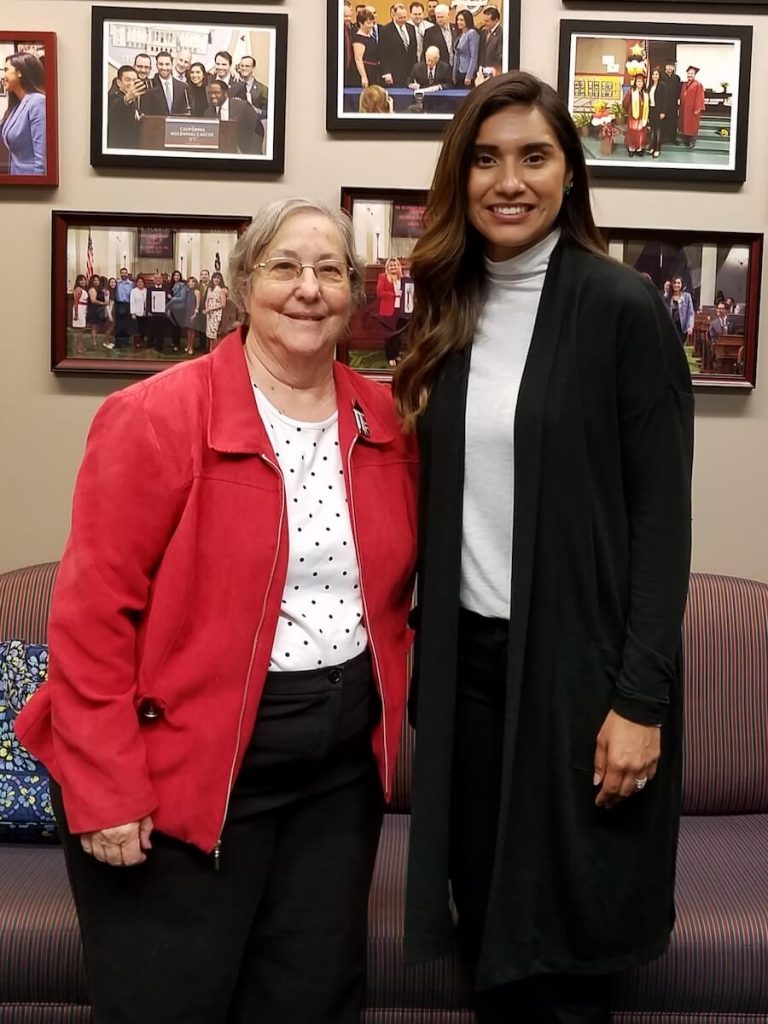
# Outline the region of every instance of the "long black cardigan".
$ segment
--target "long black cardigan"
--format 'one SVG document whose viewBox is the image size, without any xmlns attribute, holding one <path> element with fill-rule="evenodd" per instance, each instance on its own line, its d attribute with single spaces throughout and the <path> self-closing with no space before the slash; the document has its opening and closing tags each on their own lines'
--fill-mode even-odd
<svg viewBox="0 0 768 1024">
<path fill-rule="evenodd" d="M 654 288 L 633 270 L 560 241 L 550 261 L 516 409 L 513 560 L 503 771 L 496 854 L 477 987 L 485 988 L 540 972 L 604 973 L 635 965 L 664 951 L 674 921 L 673 890 L 681 788 L 681 691 L 680 634 L 689 574 L 693 402 L 690 376 L 676 331 Z M 470 352 L 468 348 L 445 359 L 421 422 L 422 494 L 417 638 L 411 708 L 417 732 L 406 916 L 406 958 L 411 962 L 442 955 L 453 937 L 448 905 L 449 816 L 459 600 L 465 405 Z M 610 707 L 630 720 L 662 724 L 662 752 L 657 775 L 644 791 L 612 810 L 596 809 L 592 777 L 596 735 Z"/>
</svg>

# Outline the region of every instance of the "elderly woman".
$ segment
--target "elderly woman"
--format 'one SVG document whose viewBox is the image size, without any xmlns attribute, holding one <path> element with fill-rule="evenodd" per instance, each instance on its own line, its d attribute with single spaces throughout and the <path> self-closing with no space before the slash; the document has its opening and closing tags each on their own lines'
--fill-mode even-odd
<svg viewBox="0 0 768 1024">
<path fill-rule="evenodd" d="M 50 624 L 51 676 L 19 717 L 19 736 L 47 764 L 62 790 L 58 813 L 82 929 L 95 1024 L 351 1024 L 358 1021 L 364 981 L 367 898 L 385 797 L 390 793 L 404 705 L 415 546 L 416 448 L 401 434 L 389 391 L 334 361 L 334 350 L 363 291 L 349 219 L 307 200 L 293 199 L 265 207 L 236 246 L 229 265 L 232 290 L 250 325 L 226 337 L 214 352 L 111 395 L 95 418 L 76 488 L 72 532 L 59 571 Z M 118 516 L 120 531 L 103 528 Z"/>
</svg>

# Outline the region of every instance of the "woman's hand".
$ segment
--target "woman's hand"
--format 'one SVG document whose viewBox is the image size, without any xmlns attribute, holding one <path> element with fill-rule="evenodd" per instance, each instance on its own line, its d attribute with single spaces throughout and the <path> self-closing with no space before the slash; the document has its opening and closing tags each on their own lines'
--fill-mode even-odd
<svg viewBox="0 0 768 1024">
<path fill-rule="evenodd" d="M 596 805 L 608 808 L 640 791 L 636 783 L 654 778 L 660 753 L 660 729 L 655 726 L 639 725 L 610 710 L 597 736 L 594 764 L 594 786 L 602 785 L 595 801 Z"/>
<path fill-rule="evenodd" d="M 153 829 L 153 822 L 151 816 L 146 816 L 139 821 L 81 834 L 81 844 L 85 852 L 101 862 L 114 866 L 133 866 L 143 863 L 146 859 L 146 851 L 151 849 L 150 835 Z"/>
</svg>

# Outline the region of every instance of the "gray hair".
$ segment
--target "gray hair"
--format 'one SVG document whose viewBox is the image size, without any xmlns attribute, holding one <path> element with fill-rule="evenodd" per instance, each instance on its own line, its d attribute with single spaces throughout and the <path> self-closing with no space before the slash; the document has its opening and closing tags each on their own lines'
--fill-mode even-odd
<svg viewBox="0 0 768 1024">
<path fill-rule="evenodd" d="M 349 268 L 353 307 L 365 301 L 364 280 L 364 265 L 355 251 L 353 227 L 350 217 L 344 211 L 332 209 L 324 204 L 310 199 L 299 197 L 274 201 L 257 212 L 248 228 L 238 240 L 229 258 L 230 295 L 240 312 L 247 312 L 247 304 L 253 268 L 266 248 L 289 217 L 300 212 L 308 211 L 326 217 L 338 230 L 342 239 Z"/>
</svg>

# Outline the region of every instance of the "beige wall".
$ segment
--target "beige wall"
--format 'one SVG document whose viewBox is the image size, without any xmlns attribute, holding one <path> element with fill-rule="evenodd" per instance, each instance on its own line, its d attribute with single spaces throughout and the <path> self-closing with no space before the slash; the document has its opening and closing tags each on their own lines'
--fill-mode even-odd
<svg viewBox="0 0 768 1024">
<path fill-rule="evenodd" d="M 282 178 L 163 172 L 96 171 L 89 166 L 90 3 L 85 0 L 2 0 L 2 28 L 50 30 L 58 33 L 61 182 L 59 189 L 0 189 L 0 255 L 3 261 L 0 396 L 0 570 L 59 557 L 67 534 L 71 493 L 89 422 L 102 398 L 128 381 L 55 378 L 49 371 L 50 331 L 49 285 L 50 209 L 114 211 L 249 214 L 261 203 L 282 196 L 306 194 L 336 203 L 340 185 L 427 187 L 439 144 L 431 140 L 330 139 L 324 129 L 324 59 L 325 3 L 321 0 L 286 0 L 260 8 L 290 14 L 286 170 Z M 698 393 L 694 497 L 694 569 L 768 578 L 768 305 L 763 300 L 757 389 L 752 395 Z M 768 123 L 763 92 L 753 93 L 747 184 L 743 188 L 596 187 L 595 205 L 598 222 L 608 225 L 765 230 L 768 210 Z M 639 19 L 637 8 L 570 12 L 557 0 L 523 1 L 522 66 L 554 82 L 556 76 L 559 18 Z M 768 57 L 767 18 L 756 8 L 751 14 L 686 12 L 692 22 L 726 22 L 762 24 L 755 36 L 753 68 L 765 67 Z M 165 0 L 163 8 L 205 9 L 205 3 L 180 4 Z M 210 3 L 211 9 L 251 10 L 255 7 Z M 155 5 L 134 0 L 131 6 L 151 11 Z M 117 521 L 103 524 L 103 529 L 120 530 Z M 659 10 L 656 21 L 670 17 Z"/>
</svg>

